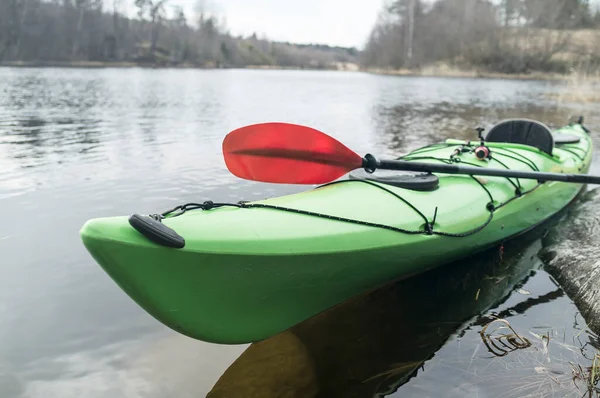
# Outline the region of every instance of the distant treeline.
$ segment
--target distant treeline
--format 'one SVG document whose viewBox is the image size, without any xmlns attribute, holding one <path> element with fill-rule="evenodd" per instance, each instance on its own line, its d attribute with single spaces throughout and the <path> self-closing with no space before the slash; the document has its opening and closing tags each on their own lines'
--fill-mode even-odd
<svg viewBox="0 0 600 398">
<path fill-rule="evenodd" d="M 432 3 L 421 0 L 396 0 L 388 2 L 382 11 L 361 56 L 362 64 L 369 67 L 414 69 L 438 63 L 469 68 L 482 68 L 492 72 L 515 73 L 538 71 L 566 73 L 576 67 L 587 71 L 597 71 L 600 63 L 600 12 L 586 0 L 505 0 L 493 2 L 486 0 L 438 0 Z"/>
<path fill-rule="evenodd" d="M 0 63 L 22 62 L 29 64 L 75 63 L 80 62 L 116 62 L 155 65 L 184 65 L 208 67 L 276 66 L 302 68 L 336 68 L 342 63 L 357 62 L 358 53 L 356 49 L 315 45 L 298 45 L 287 43 L 276 43 L 253 35 L 249 37 L 233 37 L 219 24 L 218 20 L 200 9 L 191 24 L 181 7 L 168 18 L 165 12 L 169 0 L 111 0 L 109 9 L 105 9 L 107 0 L 0 0 Z M 121 11 L 128 6 L 135 6 L 137 18 L 127 18 Z"/>
</svg>

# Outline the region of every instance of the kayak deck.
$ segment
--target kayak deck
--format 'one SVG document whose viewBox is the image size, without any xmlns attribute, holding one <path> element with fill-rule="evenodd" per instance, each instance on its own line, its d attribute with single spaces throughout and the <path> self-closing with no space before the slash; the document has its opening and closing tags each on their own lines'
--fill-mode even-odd
<svg viewBox="0 0 600 398">
<path fill-rule="evenodd" d="M 416 191 L 365 180 L 346 180 L 297 194 L 253 202 L 241 208 L 232 206 L 190 211 L 176 217 L 168 217 L 161 221 L 186 239 L 184 249 L 172 249 L 152 243 L 129 225 L 127 217 L 114 217 L 91 220 L 81 229 L 82 238 L 90 253 L 123 290 L 149 313 L 168 326 L 191 337 L 217 343 L 243 343 L 261 340 L 286 329 L 357 294 L 469 255 L 531 228 L 557 213 L 575 198 L 582 185 L 496 177 L 476 177 L 439 174 L 439 188 L 431 192 Z M 489 162 L 477 160 L 472 153 L 459 154 L 461 163 L 476 166 L 517 170 L 574 173 L 586 173 L 591 162 L 592 141 L 580 125 L 570 125 L 555 133 L 579 136 L 580 142 L 556 145 L 551 155 L 526 145 L 505 143 L 487 143 L 493 155 Z M 448 141 L 411 152 L 401 159 L 428 162 L 449 162 L 456 148 L 477 146 L 478 142 Z"/>
</svg>

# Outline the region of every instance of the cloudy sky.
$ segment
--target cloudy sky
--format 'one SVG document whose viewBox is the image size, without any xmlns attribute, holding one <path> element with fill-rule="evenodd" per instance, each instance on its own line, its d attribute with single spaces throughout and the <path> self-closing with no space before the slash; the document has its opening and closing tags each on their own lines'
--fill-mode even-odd
<svg viewBox="0 0 600 398">
<path fill-rule="evenodd" d="M 204 0 L 205 8 L 214 13 L 226 18 L 226 26 L 233 35 L 248 35 L 256 32 L 259 36 L 264 33 L 270 40 L 362 47 L 372 27 L 383 4 L 383 0 Z M 203 0 L 169 0 L 167 10 L 171 11 L 176 4 L 183 7 L 190 22 L 195 19 L 197 4 Z M 128 11 L 131 17 L 135 15 L 135 10 L 132 6 Z M 124 0 L 124 2 L 133 4 L 133 0 Z"/>
<path fill-rule="evenodd" d="M 204 4 L 204 9 L 226 21 L 226 27 L 232 35 L 250 35 L 255 32 L 259 37 L 265 35 L 271 40 L 301 43 L 315 43 L 362 48 L 376 20 L 385 0 L 168 0 L 167 11 L 171 13 L 175 6 L 183 7 L 189 22 L 195 21 L 199 4 Z M 134 0 L 120 0 L 128 5 L 127 11 L 130 16 L 135 16 Z M 591 3 L 598 5 L 600 0 L 592 0 Z M 492 0 L 497 3 L 501 0 Z"/>
</svg>

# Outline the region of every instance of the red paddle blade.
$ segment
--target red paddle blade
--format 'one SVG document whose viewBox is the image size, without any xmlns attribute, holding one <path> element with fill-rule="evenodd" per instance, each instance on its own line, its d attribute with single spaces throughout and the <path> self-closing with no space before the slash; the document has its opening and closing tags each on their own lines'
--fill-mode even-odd
<svg viewBox="0 0 600 398">
<path fill-rule="evenodd" d="M 305 126 L 283 123 L 264 123 L 247 126 L 234 130 L 225 137 L 223 144 L 223 152 L 226 164 L 231 173 L 241 178 L 250 180 L 274 183 L 301 184 L 319 184 L 333 181 L 352 170 L 362 167 L 362 158 L 357 154 L 333 138 L 317 130 Z"/>
</svg>

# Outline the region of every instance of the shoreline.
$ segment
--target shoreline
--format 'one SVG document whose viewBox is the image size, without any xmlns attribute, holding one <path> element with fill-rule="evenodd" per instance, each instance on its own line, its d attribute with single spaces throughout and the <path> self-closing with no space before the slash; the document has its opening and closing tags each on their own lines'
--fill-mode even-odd
<svg viewBox="0 0 600 398">
<path fill-rule="evenodd" d="M 470 78 L 520 80 L 562 81 L 570 81 L 574 79 L 596 80 L 600 80 L 600 74 L 588 74 L 579 72 L 575 70 L 570 73 L 564 74 L 550 72 L 534 71 L 530 73 L 505 73 L 482 70 L 476 68 L 470 69 L 460 69 L 444 65 L 422 67 L 421 69 L 388 69 L 368 68 L 362 71 L 380 75 L 395 76 L 426 77 Z"/>
<path fill-rule="evenodd" d="M 0 61 L 0 67 L 44 68 L 122 68 L 162 69 L 195 69 L 204 70 L 239 69 L 272 70 L 299 70 L 332 71 L 360 71 L 358 67 L 346 66 L 342 66 L 326 68 L 320 67 L 309 67 L 287 66 L 272 65 L 220 66 L 208 65 L 204 66 L 195 64 L 184 63 L 176 64 L 161 64 L 143 63 L 124 61 L 106 62 L 108 61 Z"/>
<path fill-rule="evenodd" d="M 452 69 L 450 70 L 441 70 L 425 68 L 424 70 L 410 70 L 406 69 L 392 70 L 367 69 L 365 72 L 387 76 L 425 77 L 442 77 L 446 78 L 497 79 L 520 80 L 533 80 L 556 81 L 561 81 L 568 80 L 573 75 L 563 74 L 558 74 L 546 72 L 533 72 L 529 74 L 514 74 L 494 72 L 475 70 L 477 69 L 467 70 Z"/>
<path fill-rule="evenodd" d="M 248 65 L 239 67 L 227 66 L 219 67 L 188 64 L 159 65 L 146 63 L 128 62 L 121 61 L 117 62 L 93 61 L 67 61 L 63 62 L 57 61 L 5 61 L 0 63 L 0 67 L 47 68 L 131 68 L 154 69 L 192 69 L 209 70 L 232 69 L 267 70 L 327 71 L 357 72 L 388 76 L 423 77 L 464 78 L 477 78 L 519 80 L 565 81 L 579 76 L 576 71 L 570 74 L 562 74 L 547 72 L 533 72 L 525 74 L 518 74 L 502 73 L 475 69 L 460 69 L 447 66 L 431 66 L 418 69 L 398 69 L 362 68 L 355 64 L 338 65 L 330 68 L 265 65 Z M 600 80 L 599 76 L 589 76 L 588 79 Z"/>
</svg>

